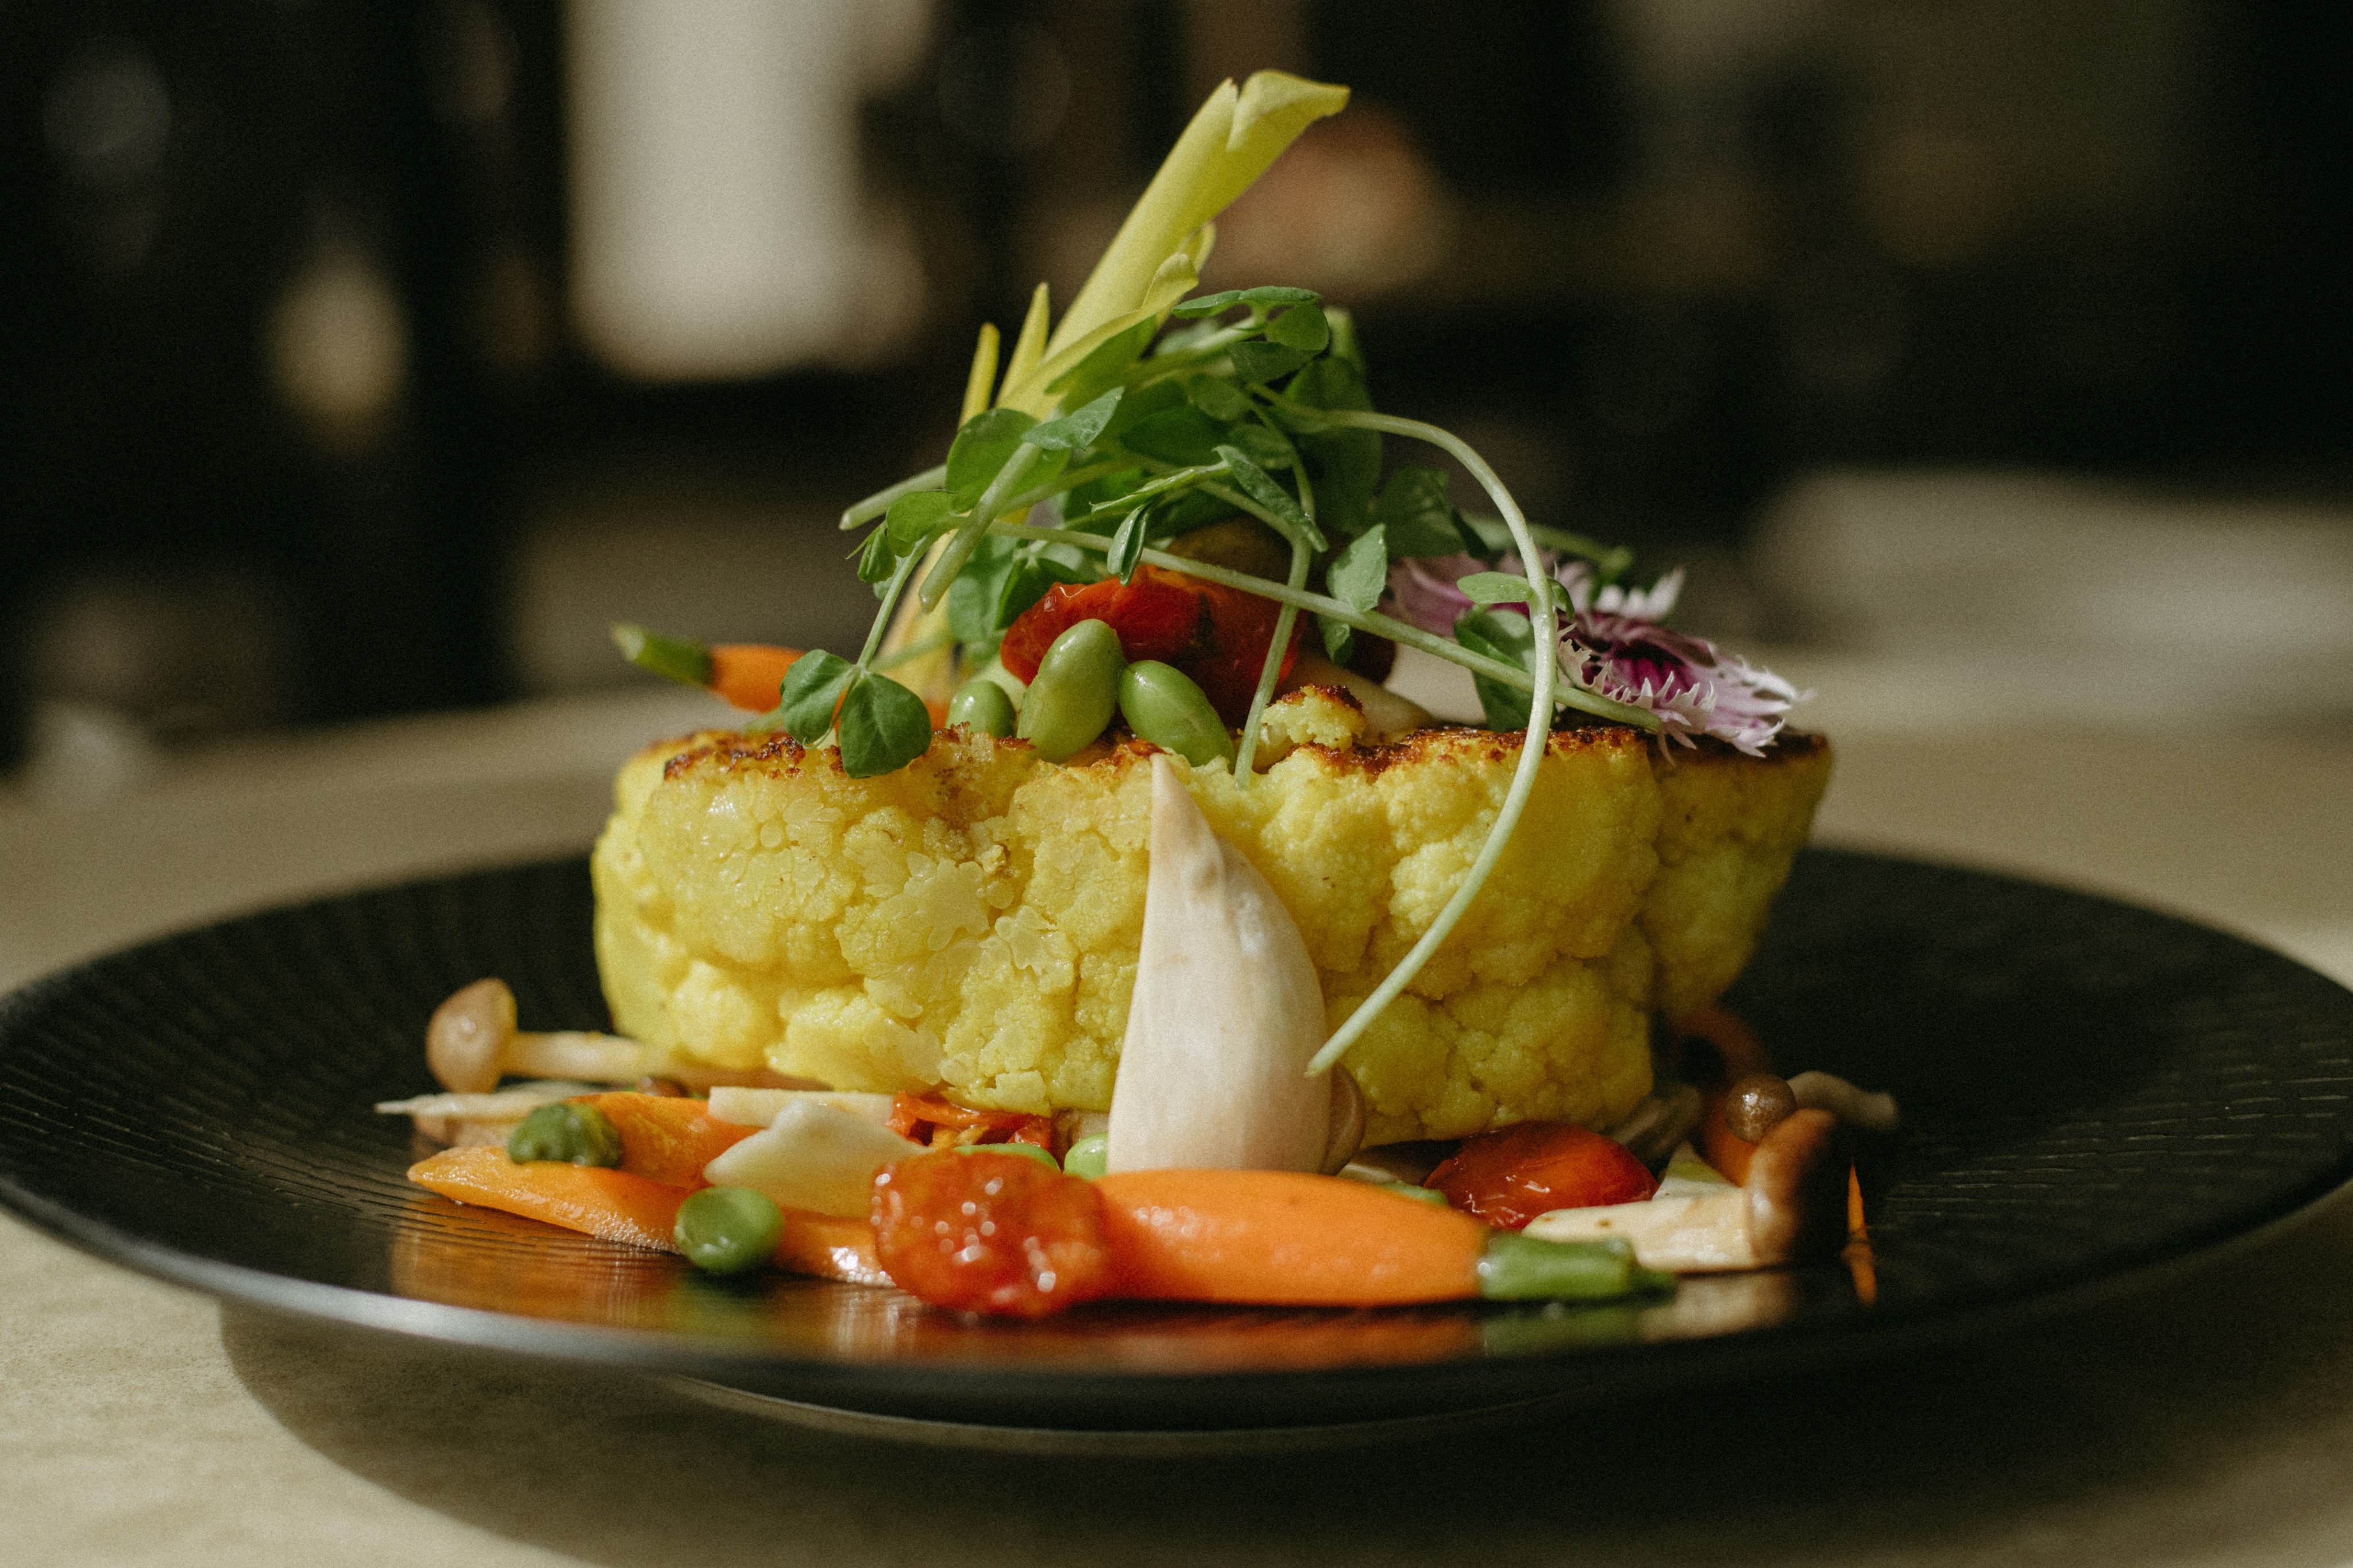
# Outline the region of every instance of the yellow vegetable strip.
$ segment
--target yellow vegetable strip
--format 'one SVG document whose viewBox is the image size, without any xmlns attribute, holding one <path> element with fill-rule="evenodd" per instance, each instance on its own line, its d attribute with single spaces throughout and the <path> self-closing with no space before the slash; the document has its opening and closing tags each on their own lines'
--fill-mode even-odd
<svg viewBox="0 0 2353 1568">
<path fill-rule="evenodd" d="M 978 340 L 971 365 L 959 416 L 959 426 L 989 406 L 996 381 L 999 350 L 999 333 L 994 323 L 984 323 L 979 330 Z"/>
<path fill-rule="evenodd" d="M 1238 92 L 1230 81 L 1221 84 L 1190 122 L 1105 251 L 1048 344 L 1049 354 L 1065 348 L 1135 307 L 1158 267 L 1247 188 L 1309 124 L 1346 106 L 1347 89 L 1310 81 L 1284 72 L 1255 72 Z"/>
<path fill-rule="evenodd" d="M 1009 405 L 1013 390 L 1032 375 L 1044 353 L 1047 342 L 1050 312 L 1048 285 L 1041 281 L 1037 285 L 1007 365 L 999 404 Z"/>
<path fill-rule="evenodd" d="M 1044 418 L 1059 401 L 1049 390 L 1065 373 L 1079 364 L 1098 346 L 1145 320 L 1161 318 L 1198 285 L 1198 278 L 1190 252 L 1180 248 L 1166 258 L 1147 286 L 1136 309 L 1116 316 L 1026 371 L 1018 363 L 1008 370 L 1007 385 L 999 403 Z"/>
</svg>

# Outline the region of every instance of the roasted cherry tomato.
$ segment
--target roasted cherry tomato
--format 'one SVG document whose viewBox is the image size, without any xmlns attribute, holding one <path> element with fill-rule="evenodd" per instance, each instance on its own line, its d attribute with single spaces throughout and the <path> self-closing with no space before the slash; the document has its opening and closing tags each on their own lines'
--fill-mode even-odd
<svg viewBox="0 0 2353 1568">
<path fill-rule="evenodd" d="M 1196 681 L 1228 724 L 1240 727 L 1247 718 L 1281 607 L 1272 601 L 1244 591 L 1197 581 L 1192 585 L 1207 609 L 1206 623 L 1192 652 L 1186 657 L 1168 660 Z M 1279 678 L 1289 676 L 1308 616 L 1296 616 L 1292 639 L 1284 650 Z"/>
<path fill-rule="evenodd" d="M 947 1143 L 981 1144 L 1012 1142 L 1029 1143 L 1051 1153 L 1053 1147 L 1053 1118 L 1027 1113 L 956 1106 L 942 1100 L 901 1093 L 894 1100 L 888 1127 L 901 1136 L 931 1147 Z"/>
<path fill-rule="evenodd" d="M 1441 1193 L 1451 1205 L 1499 1228 L 1517 1230 L 1540 1215 L 1559 1208 L 1592 1206 L 1646 1200 L 1658 1185 L 1646 1168 L 1613 1139 L 1569 1123 L 1527 1121 L 1465 1140 L 1459 1151 L 1431 1172 L 1424 1185 Z"/>
<path fill-rule="evenodd" d="M 1174 574 L 1141 568 L 1131 584 L 1123 584 L 1114 578 L 1085 585 L 1056 584 L 1012 623 L 998 650 L 1005 669 L 1025 683 L 1032 679 L 1047 649 L 1070 626 L 1091 618 L 1107 622 L 1119 636 L 1123 655 L 1130 663 L 1153 658 L 1173 663 L 1193 647 L 1203 610 L 1200 597 Z"/>
<path fill-rule="evenodd" d="M 1103 1233 L 1102 1199 L 1092 1183 L 1021 1156 L 981 1151 L 960 1154 L 948 1151 L 910 1157 L 887 1166 L 874 1180 L 871 1215 L 879 1262 L 896 1284 L 929 1303 L 961 1310 L 1036 1318 L 1108 1292 L 1112 1268 Z"/>
</svg>

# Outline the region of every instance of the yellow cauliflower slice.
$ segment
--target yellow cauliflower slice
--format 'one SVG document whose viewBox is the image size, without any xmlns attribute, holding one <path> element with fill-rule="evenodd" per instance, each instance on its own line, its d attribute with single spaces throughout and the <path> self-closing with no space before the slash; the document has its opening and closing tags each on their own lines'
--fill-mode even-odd
<svg viewBox="0 0 2353 1568">
<path fill-rule="evenodd" d="M 595 861 L 597 956 L 617 1027 L 683 1058 L 813 1078 L 846 1089 L 935 1089 L 965 1103 L 1033 1112 L 1108 1108 L 1141 933 L 1149 831 L 1149 750 L 1136 743 L 1050 765 L 1024 745 L 953 730 L 903 771 L 849 780 L 833 752 L 779 738 L 712 734 L 647 750 L 624 767 Z M 1716 996 L 1745 963 L 1828 777 L 1828 746 L 1793 734 L 1763 760 L 1714 749 L 1662 755 L 1636 731 L 1604 725 L 1554 735 L 1521 826 L 1494 874 L 1433 960 L 1345 1059 L 1369 1100 L 1371 1141 L 1457 1136 L 1530 1117 L 1607 1125 L 1649 1092 L 1649 1016 L 1685 1013 Z M 1335 1027 L 1428 928 L 1476 855 L 1509 786 L 1519 740 L 1472 729 L 1432 729 L 1366 750 L 1345 698 L 1311 690 L 1285 700 L 1288 752 L 1242 791 L 1220 767 L 1187 771 L 1189 787 L 1213 826 L 1263 874 L 1297 921 Z"/>
</svg>

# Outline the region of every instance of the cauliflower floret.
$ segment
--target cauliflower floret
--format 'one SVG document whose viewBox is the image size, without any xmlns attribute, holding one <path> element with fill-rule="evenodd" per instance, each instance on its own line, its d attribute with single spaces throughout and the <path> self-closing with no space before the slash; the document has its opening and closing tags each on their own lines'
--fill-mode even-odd
<svg viewBox="0 0 2353 1568">
<path fill-rule="evenodd" d="M 1044 763 L 1024 744 L 952 730 L 910 767 L 875 779 L 848 779 L 833 753 L 776 738 L 709 735 L 643 752 L 624 768 L 595 863 L 599 967 L 618 1027 L 685 1058 L 817 1079 L 848 1089 L 945 1089 L 963 1102 L 1029 1111 L 1108 1108 L 1141 937 L 1150 823 L 1148 749 L 1131 744 L 1070 767 Z M 1368 1097 L 1373 1141 L 1460 1135 L 1528 1117 L 1607 1124 L 1649 1091 L 1648 1018 L 1712 1001 L 1744 963 L 1827 779 L 1828 748 L 1793 735 L 1764 761 L 1706 749 L 1664 760 L 1635 731 L 1599 726 L 1554 736 L 1521 826 L 1496 871 L 1430 964 L 1345 1059 Z M 1360 748 L 1348 704 L 1301 693 L 1282 758 L 1240 790 L 1221 766 L 1185 771 L 1208 820 L 1264 875 L 1298 923 L 1335 1027 L 1430 927 L 1475 856 L 1510 785 L 1518 739 L 1459 728 L 1422 731 L 1392 746 Z"/>
</svg>

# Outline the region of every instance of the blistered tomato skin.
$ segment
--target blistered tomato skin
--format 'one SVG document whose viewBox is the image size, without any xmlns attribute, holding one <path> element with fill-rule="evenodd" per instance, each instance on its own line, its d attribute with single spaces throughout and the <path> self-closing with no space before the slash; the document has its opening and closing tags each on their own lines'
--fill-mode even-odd
<svg viewBox="0 0 2353 1568">
<path fill-rule="evenodd" d="M 875 1177 L 871 1212 L 878 1259 L 897 1285 L 933 1305 L 967 1311 L 1035 1319 L 1107 1293 L 1113 1280 L 1102 1225 L 1102 1200 L 1092 1184 L 1027 1158 L 977 1150 L 913 1156 L 887 1167 Z"/>
<path fill-rule="evenodd" d="M 1451 1205 L 1501 1229 L 1518 1230 L 1538 1215 L 1556 1209 L 1646 1201 L 1658 1185 L 1647 1169 L 1620 1144 L 1604 1135 L 1568 1123 L 1528 1121 L 1465 1140 L 1458 1152 L 1433 1170 L 1424 1184 L 1442 1194 Z"/>
<path fill-rule="evenodd" d="M 1258 595 L 1220 584 L 1197 583 L 1208 622 L 1189 655 L 1169 660 L 1196 681 L 1228 724 L 1238 726 L 1246 721 L 1282 606 Z M 1277 679 L 1289 677 L 1308 617 L 1298 617 L 1282 659 Z"/>
<path fill-rule="evenodd" d="M 1000 658 L 1007 671 L 1026 683 L 1033 679 L 1046 650 L 1071 626 L 1090 618 L 1106 621 L 1119 637 L 1123 657 L 1130 663 L 1148 659 L 1171 661 L 1194 647 L 1203 605 L 1198 594 L 1167 580 L 1170 574 L 1148 567 L 1139 570 L 1134 582 L 1124 585 L 1114 579 L 1084 585 L 1057 584 L 1013 622 L 1000 646 Z"/>
</svg>

